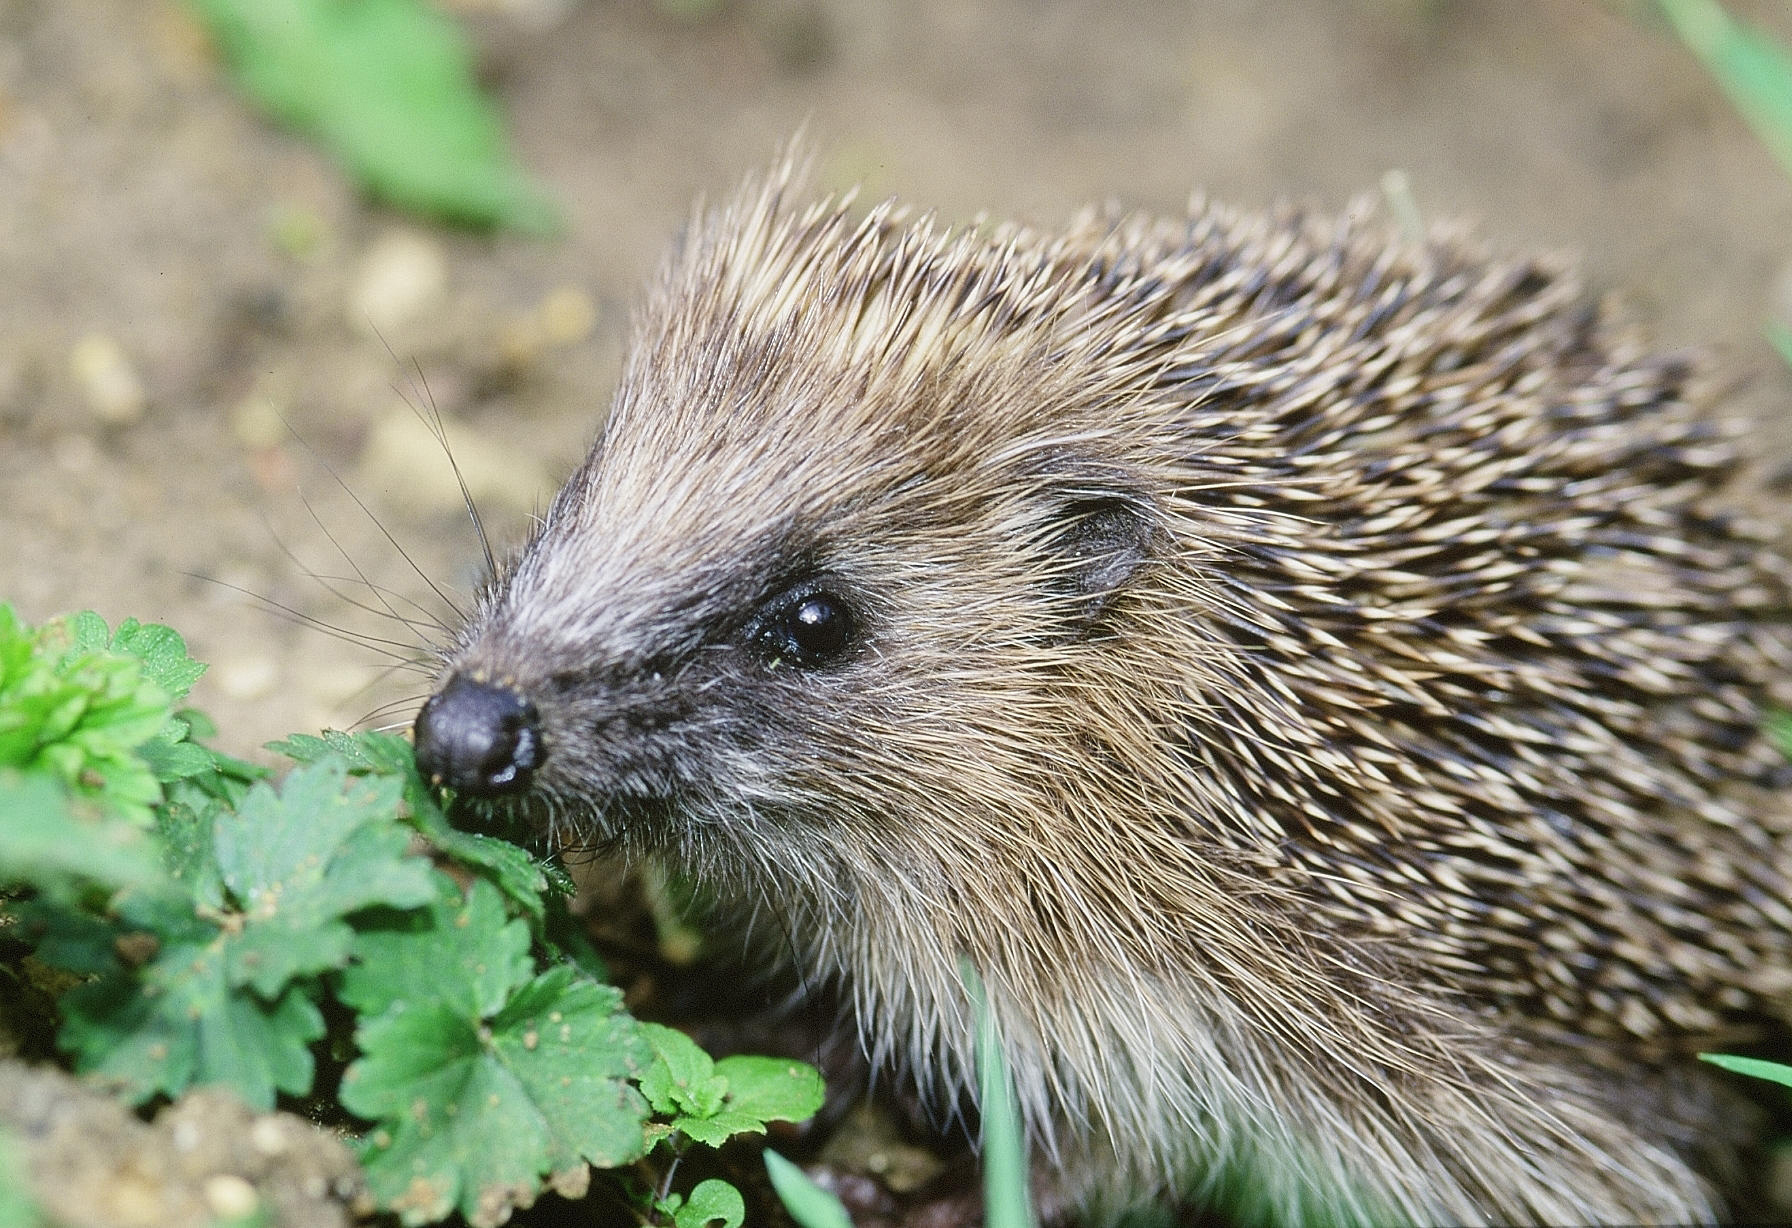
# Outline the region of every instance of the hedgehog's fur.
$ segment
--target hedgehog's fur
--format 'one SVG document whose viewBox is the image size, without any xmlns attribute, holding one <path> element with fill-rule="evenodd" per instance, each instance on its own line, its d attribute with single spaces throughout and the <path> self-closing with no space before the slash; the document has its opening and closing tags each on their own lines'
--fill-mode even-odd
<svg viewBox="0 0 1792 1228">
<path fill-rule="evenodd" d="M 1460 235 L 1405 241 L 1355 218 L 1238 214 L 1202 204 L 1175 221 L 1093 212 L 1060 234 L 1007 225 L 951 231 L 892 207 L 798 206 L 785 170 L 695 223 L 647 306 L 603 437 L 446 655 L 449 672 L 496 681 L 536 705 L 547 758 L 533 777 L 533 805 L 569 839 L 608 839 L 692 874 L 725 901 L 779 911 L 807 973 L 842 985 L 872 1056 L 907 1068 L 941 1099 L 967 1083 L 971 1029 L 960 954 L 986 982 L 1034 1138 L 1076 1196 L 1105 1207 L 1164 1193 L 1278 1223 L 1700 1222 L 1723 1216 L 1742 1129 L 1726 1084 L 1693 1053 L 1778 1036 L 1792 1013 L 1792 772 L 1761 730 L 1792 664 L 1787 571 L 1731 500 L 1736 456 L 1695 392 L 1689 359 L 1649 355 L 1554 262 L 1494 260 Z M 767 602 L 818 583 L 855 616 L 846 657 L 808 670 L 748 649 Z"/>
</svg>

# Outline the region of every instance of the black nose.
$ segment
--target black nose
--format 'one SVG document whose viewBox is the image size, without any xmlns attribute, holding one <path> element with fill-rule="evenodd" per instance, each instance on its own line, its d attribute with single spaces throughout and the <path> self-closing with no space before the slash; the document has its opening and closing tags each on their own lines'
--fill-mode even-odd
<svg viewBox="0 0 1792 1228">
<path fill-rule="evenodd" d="M 528 787 L 533 773 L 545 757 L 536 706 L 513 690 L 456 674 L 419 712 L 414 729 L 415 753 L 419 770 L 431 781 L 474 796 L 522 792 Z"/>
</svg>

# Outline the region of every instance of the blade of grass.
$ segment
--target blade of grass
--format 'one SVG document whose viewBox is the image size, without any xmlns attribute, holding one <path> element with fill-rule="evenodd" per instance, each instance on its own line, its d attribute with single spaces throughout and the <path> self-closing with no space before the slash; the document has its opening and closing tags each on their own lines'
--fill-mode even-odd
<svg viewBox="0 0 1792 1228">
<path fill-rule="evenodd" d="M 1036 1222 L 1031 1203 L 1029 1174 L 1024 1133 L 1021 1128 L 1014 1090 L 998 1030 L 982 980 L 967 959 L 961 961 L 961 973 L 975 1006 L 977 1024 L 976 1051 L 979 1080 L 986 1228 L 1034 1228 Z"/>
<path fill-rule="evenodd" d="M 1792 1066 L 1760 1059 L 1708 1053 L 1699 1055 L 1701 1059 L 1729 1071 L 1792 1087 Z"/>
<path fill-rule="evenodd" d="M 1698 56 L 1744 118 L 1779 161 L 1788 174 L 1792 176 L 1792 54 L 1768 36 L 1732 18 L 1717 0 L 1657 0 L 1660 9 L 1683 43 Z"/>
<path fill-rule="evenodd" d="M 772 1184 L 785 1208 L 802 1228 L 852 1228 L 851 1221 L 839 1199 L 819 1186 L 797 1165 L 775 1152 L 769 1150 L 764 1153 L 764 1161 Z"/>
</svg>

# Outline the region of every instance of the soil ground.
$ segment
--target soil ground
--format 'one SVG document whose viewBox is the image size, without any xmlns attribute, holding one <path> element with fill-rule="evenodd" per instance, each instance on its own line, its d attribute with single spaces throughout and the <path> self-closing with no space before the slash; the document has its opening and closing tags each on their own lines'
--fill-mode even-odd
<svg viewBox="0 0 1792 1228">
<path fill-rule="evenodd" d="M 377 607 L 438 615 L 480 575 L 479 550 L 440 455 L 404 402 L 429 398 L 448 422 L 496 540 L 514 540 L 593 436 L 617 372 L 630 303 L 698 196 L 722 194 L 806 125 L 825 187 L 862 182 L 965 221 L 982 212 L 1049 223 L 1096 199 L 1173 212 L 1194 189 L 1253 208 L 1286 198 L 1339 210 L 1397 170 L 1426 216 L 1468 216 L 1499 249 L 1565 251 L 1581 258 L 1593 286 L 1618 292 L 1666 346 L 1713 345 L 1767 467 L 1792 460 L 1792 379 L 1760 338 L 1763 319 L 1792 316 L 1792 187 L 1687 53 L 1624 5 L 1561 0 L 739 0 L 696 15 L 689 0 L 463 0 L 486 81 L 505 106 L 522 159 L 564 205 L 566 230 L 551 240 L 459 234 L 368 204 L 315 148 L 260 121 L 226 85 L 199 31 L 174 0 L 0 0 L 0 594 L 31 620 L 82 607 L 176 625 L 213 669 L 194 693 L 239 754 L 287 732 L 373 720 L 405 724 L 425 682 L 374 650 L 302 624 L 393 640 L 401 657 L 428 645 Z M 1731 6 L 1792 36 L 1783 5 Z"/>
</svg>

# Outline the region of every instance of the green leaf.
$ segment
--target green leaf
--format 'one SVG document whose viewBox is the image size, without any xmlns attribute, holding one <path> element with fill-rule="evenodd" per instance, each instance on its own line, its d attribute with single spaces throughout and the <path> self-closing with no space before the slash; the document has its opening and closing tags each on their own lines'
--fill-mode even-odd
<svg viewBox="0 0 1792 1228">
<path fill-rule="evenodd" d="M 789 1059 L 755 1056 L 733 1056 L 716 1061 L 716 1073 L 727 1081 L 729 1108 L 762 1122 L 806 1120 L 820 1110 L 826 1096 L 820 1072 L 806 1063 Z"/>
<path fill-rule="evenodd" d="M 125 619 L 107 641 L 95 646 L 131 656 L 142 662 L 145 676 L 163 691 L 172 703 L 181 700 L 207 669 L 206 665 L 193 659 L 188 653 L 183 638 L 171 628 L 157 624 L 143 624 L 134 619 Z M 103 634 L 104 623 L 94 615 L 88 615 L 99 627 Z M 83 623 L 84 629 L 91 629 L 91 623 Z"/>
<path fill-rule="evenodd" d="M 1701 1059 L 1726 1070 L 1792 1087 L 1792 1066 L 1765 1060 L 1738 1056 L 1705 1053 L 1699 1055 Z"/>
<path fill-rule="evenodd" d="M 142 968 L 112 966 L 98 981 L 71 991 L 63 1000 L 66 1021 L 58 1042 L 75 1054 L 78 1069 L 115 1081 L 132 1100 L 180 1092 L 193 1083 L 225 1083 L 252 1105 L 269 1106 L 276 1091 L 309 1092 L 313 1071 L 309 1044 L 323 1034 L 323 1018 L 309 996 L 317 987 L 299 980 L 344 965 L 354 933 L 345 918 L 376 906 L 388 909 L 420 906 L 435 899 L 436 873 L 424 857 L 407 855 L 411 834 L 396 820 L 397 782 L 351 777 L 338 757 L 296 769 L 278 790 L 257 783 L 236 814 L 215 805 L 202 812 L 171 807 L 160 828 L 171 841 L 168 864 L 188 893 L 127 891 L 113 901 L 112 946 L 139 950 Z M 102 957 L 103 928 L 89 919 L 40 912 L 30 918 L 47 932 L 39 954 L 91 969 Z"/>
<path fill-rule="evenodd" d="M 815 1184 L 798 1166 L 775 1152 L 766 1150 L 764 1159 L 770 1180 L 782 1203 L 793 1219 L 803 1228 L 852 1228 L 849 1216 L 837 1197 Z"/>
<path fill-rule="evenodd" d="M 455 828 L 437 803 L 435 791 L 417 774 L 411 743 L 390 733 L 326 731 L 322 736 L 298 735 L 270 744 L 268 748 L 305 764 L 333 754 L 342 757 L 352 769 L 401 780 L 407 809 L 406 820 L 443 854 L 492 882 L 510 903 L 513 912 L 527 918 L 536 937 L 543 936 L 545 917 L 544 894 L 560 885 L 550 882 L 542 865 L 528 851 L 508 841 Z"/>
<path fill-rule="evenodd" d="M 1013 1086 L 994 1015 L 982 979 L 968 958 L 961 957 L 960 974 L 972 999 L 977 1023 L 976 1048 L 979 1082 L 979 1102 L 983 1155 L 986 1228 L 1032 1228 L 1037 1222 L 1032 1209 L 1025 1135 L 1022 1129 Z"/>
<path fill-rule="evenodd" d="M 66 1021 L 58 1042 L 76 1054 L 78 1071 L 114 1084 L 127 1099 L 139 1103 L 158 1094 L 177 1095 L 192 1085 L 227 1085 L 251 1107 L 271 1108 L 277 1090 L 296 1095 L 309 1092 L 314 1070 L 309 1044 L 323 1035 L 324 1023 L 318 1008 L 295 987 L 269 1004 L 236 989 L 227 976 L 224 942 L 218 929 L 195 923 L 174 941 L 165 941 L 159 956 L 138 977 L 121 971 L 73 989 L 61 999 Z"/>
<path fill-rule="evenodd" d="M 155 774 L 137 753 L 137 747 L 164 732 L 172 719 L 169 696 L 145 672 L 145 663 L 137 657 L 110 649 L 104 622 L 90 612 L 34 630 L 23 625 L 8 605 L 0 605 L 0 766 L 53 776 L 79 797 L 89 798 L 118 814 L 146 826 L 162 793 Z"/>
<path fill-rule="evenodd" d="M 555 226 L 554 209 L 510 157 L 497 110 L 476 88 L 471 57 L 459 30 L 445 15 L 416 0 L 188 0 L 213 37 L 238 86 L 277 119 L 318 139 L 369 192 L 386 202 L 453 221 L 545 231 Z"/>
<path fill-rule="evenodd" d="M 89 885 L 109 892 L 129 887 L 150 888 L 163 884 L 164 877 L 155 848 L 142 828 L 118 819 L 108 821 L 89 807 L 76 808 L 63 787 L 52 777 L 0 770 L 0 884 L 27 884 L 53 896 L 66 897 Z"/>
<path fill-rule="evenodd" d="M 437 895 L 429 909 L 396 916 L 389 925 L 362 928 L 350 948 L 354 961 L 343 973 L 339 997 L 364 1017 L 382 1014 L 400 1002 L 413 1007 L 439 1002 L 469 1020 L 492 1016 L 533 973 L 528 926 L 508 918 L 497 890 L 483 880 L 474 880 L 464 899 L 458 886 L 447 875 L 436 872 Z"/>
<path fill-rule="evenodd" d="M 396 1005 L 381 1016 L 363 1019 L 355 1036 L 363 1055 L 344 1075 L 340 1100 L 353 1113 L 380 1123 L 365 1141 L 363 1156 L 370 1188 L 381 1204 L 412 1224 L 436 1221 L 458 1208 L 475 1225 L 500 1223 L 514 1207 L 531 1203 L 544 1173 L 569 1170 L 583 1161 L 611 1168 L 643 1155 L 646 1103 L 628 1082 L 648 1057 L 631 1020 L 619 1011 L 620 992 L 579 978 L 571 968 L 557 968 L 522 985 L 496 1013 L 485 1019 L 438 1000 L 415 1007 Z"/>
<path fill-rule="evenodd" d="M 652 1049 L 654 1060 L 640 1080 L 641 1089 L 656 1113 L 665 1116 L 709 1117 L 721 1111 L 727 1090 L 727 1080 L 716 1076 L 714 1060 L 685 1034 L 664 1025 L 643 1022 L 639 1025 L 641 1033 Z"/>
<path fill-rule="evenodd" d="M 243 915 L 240 930 L 227 946 L 229 974 L 234 984 L 248 984 L 265 997 L 272 997 L 293 978 L 342 966 L 354 935 L 342 917 L 376 905 L 405 909 L 430 903 L 435 893 L 430 866 L 423 858 L 408 856 L 409 835 L 395 820 L 399 788 L 397 781 L 349 777 L 340 760 L 327 760 L 291 772 L 278 795 L 265 783 L 252 788 L 238 813 L 214 818 L 214 841 L 221 880 Z"/>
<path fill-rule="evenodd" d="M 656 1135 L 679 1132 L 700 1143 L 717 1147 L 736 1135 L 764 1133 L 767 1120 L 798 1120 L 811 1115 L 821 1106 L 822 1092 L 820 1073 L 800 1062 L 784 1059 L 744 1056 L 715 1061 L 684 1033 L 658 1024 L 642 1023 L 639 1028 L 653 1051 L 654 1060 L 640 1080 L 641 1090 L 658 1116 L 670 1119 L 654 1126 Z"/>
<path fill-rule="evenodd" d="M 745 1219 L 745 1204 L 739 1190 L 726 1181 L 712 1178 L 699 1183 L 673 1215 L 675 1228 L 740 1228 Z"/>
</svg>

